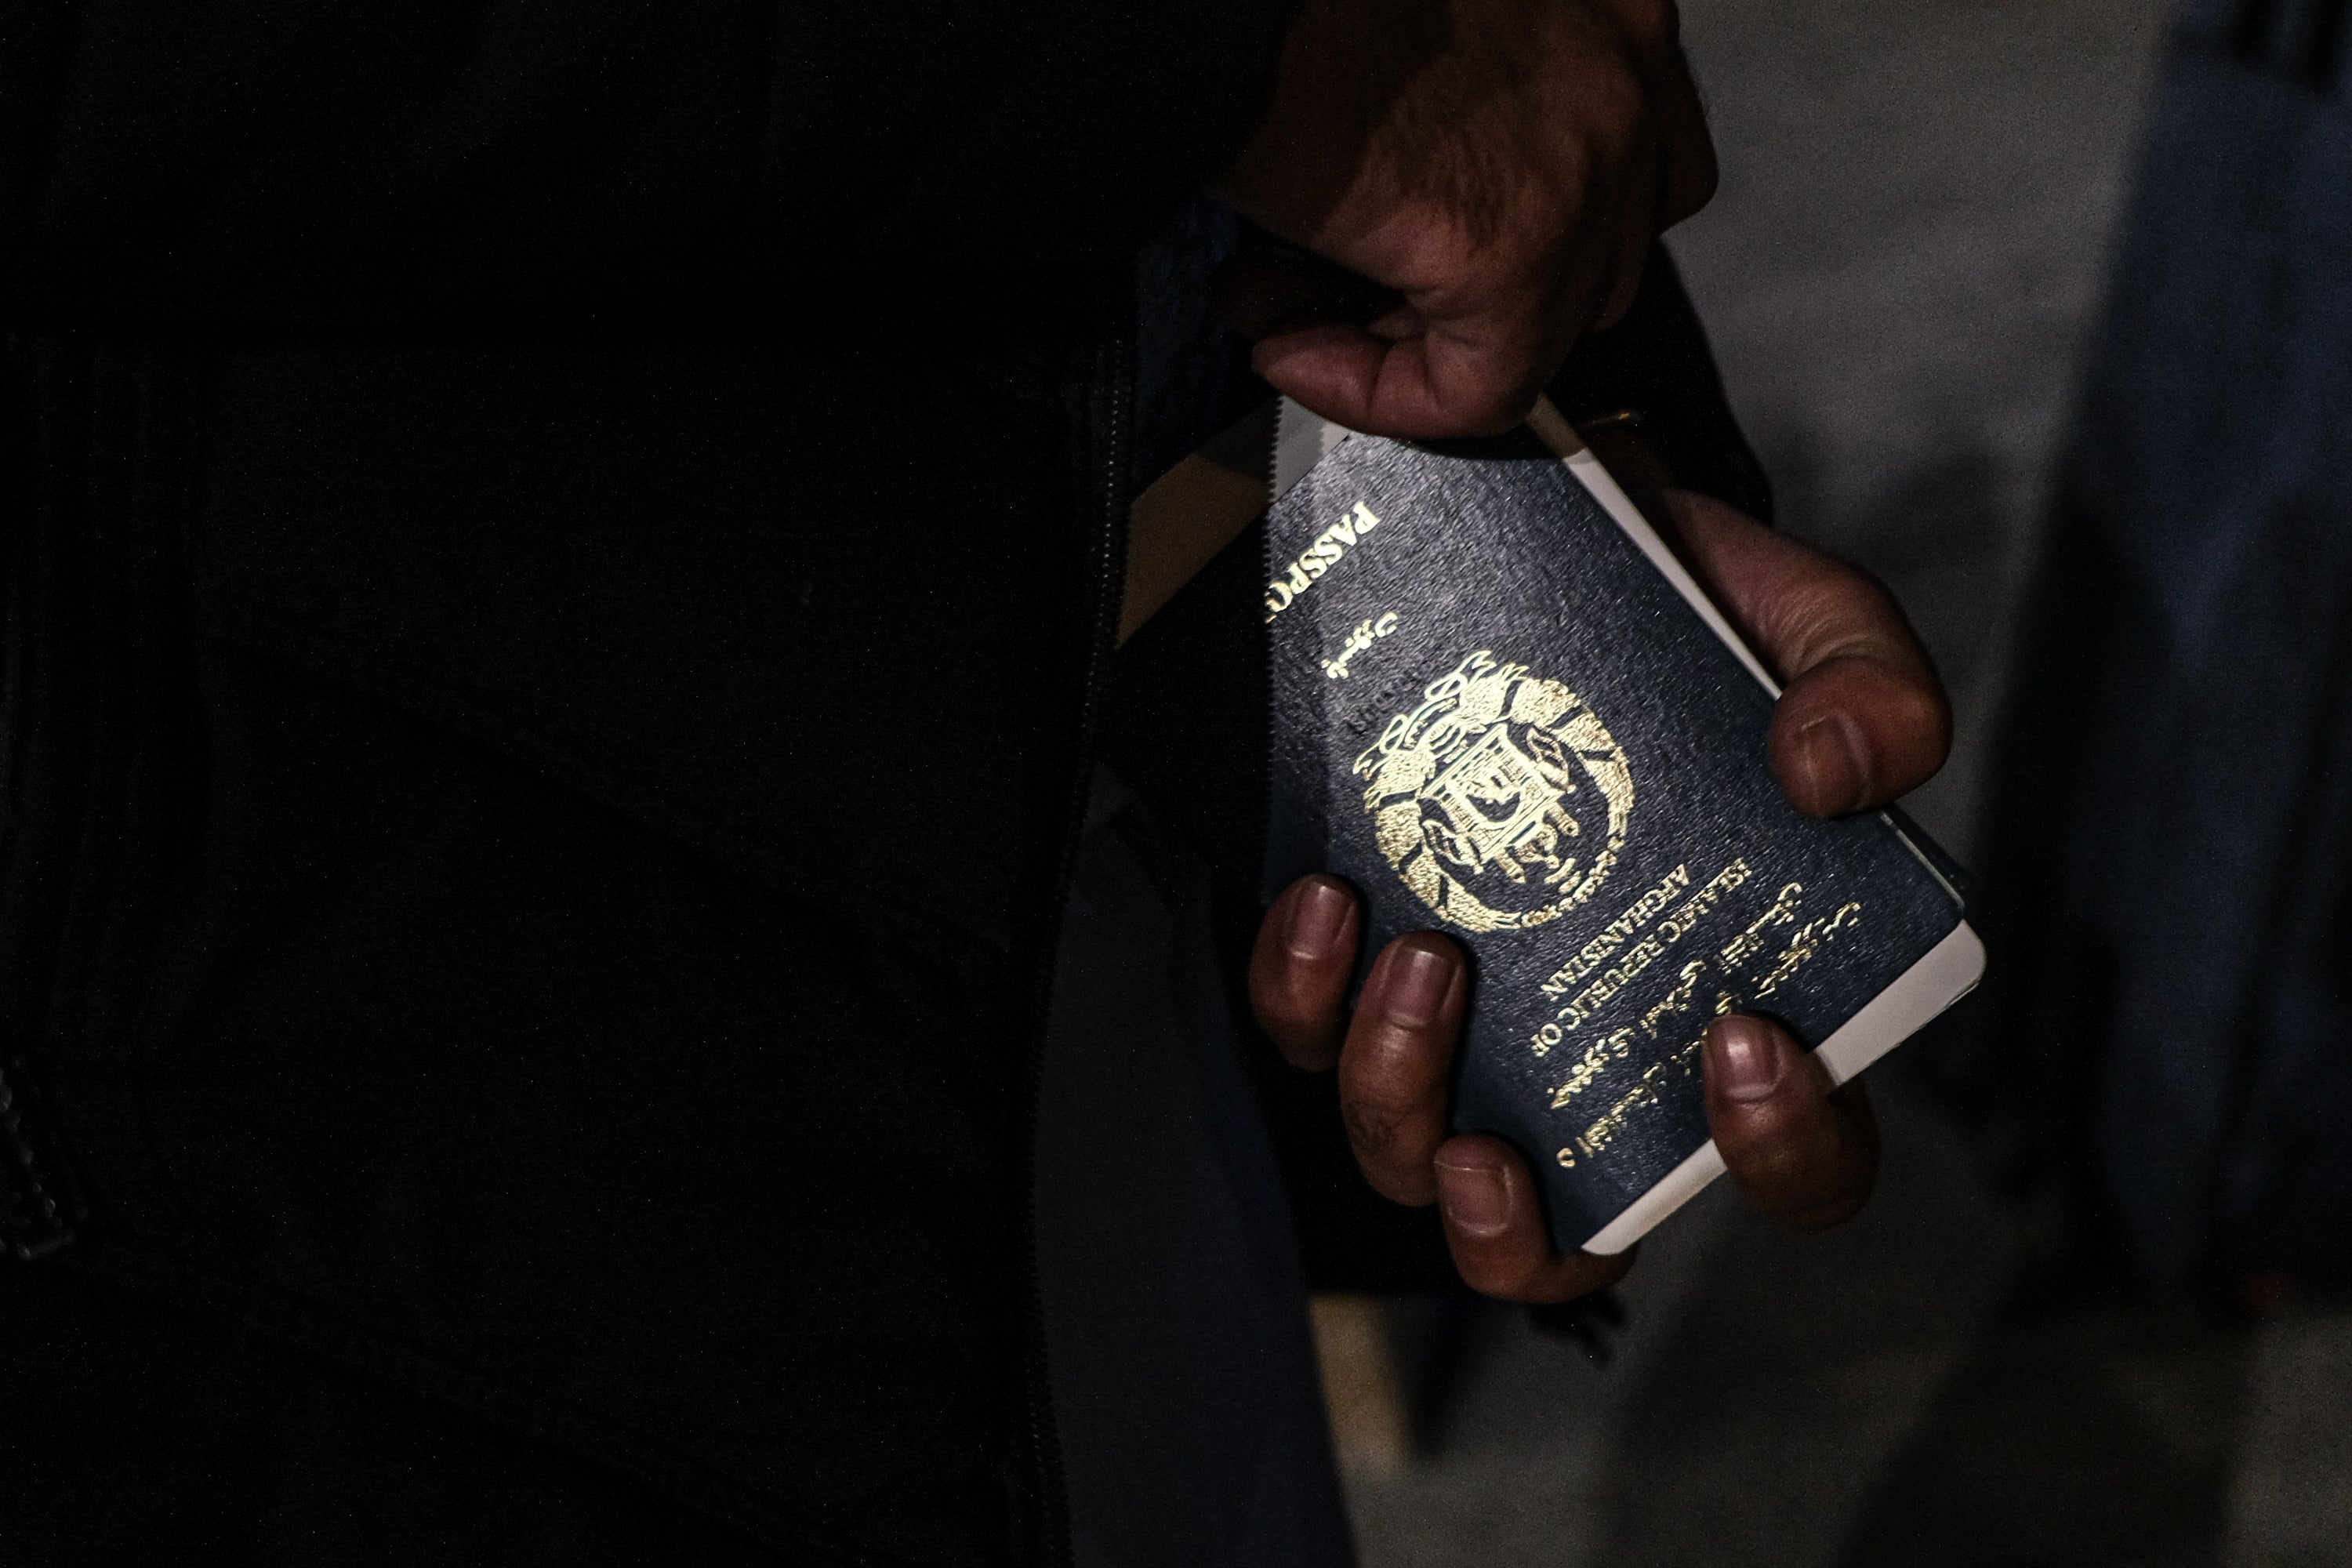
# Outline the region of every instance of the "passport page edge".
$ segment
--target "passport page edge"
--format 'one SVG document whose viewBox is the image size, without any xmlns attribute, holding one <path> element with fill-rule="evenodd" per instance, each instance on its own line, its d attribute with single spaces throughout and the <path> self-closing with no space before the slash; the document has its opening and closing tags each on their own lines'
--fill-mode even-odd
<svg viewBox="0 0 2352 1568">
<path fill-rule="evenodd" d="M 1823 1041 L 1817 1050 L 1834 1084 L 1843 1084 L 1957 1003 L 1979 984 L 1987 963 L 1983 943 L 1963 916 L 1951 931 Z M 1775 700 L 1782 689 L 1646 517 L 1548 398 L 1542 398 L 1528 422 L 1529 427 Z M 1587 1240 L 1581 1250 L 1603 1256 L 1622 1254 L 1727 1171 L 1721 1156 L 1711 1138 Z M 1961 910 L 1966 905 L 1958 889 L 1902 826 L 1887 817 L 1889 828 Z"/>
<path fill-rule="evenodd" d="M 1526 422 L 1527 428 L 1564 464 L 1577 480 L 1775 700 L 1782 689 L 1704 589 L 1548 396 L 1539 395 Z M 1272 492 L 1276 502 L 1351 432 L 1285 396 L 1278 406 Z"/>
<path fill-rule="evenodd" d="M 1596 457 L 1585 447 L 1561 458 L 1571 474 L 1734 655 L 1775 700 L 1782 689 L 1698 583 Z"/>
<path fill-rule="evenodd" d="M 1561 460 L 1579 482 L 1775 700 L 1783 690 L 1652 524 L 1548 398 L 1540 398 L 1527 425 Z M 1966 899 L 1939 858 L 1943 851 L 1924 847 L 1925 833 L 1895 810 L 1881 810 L 1877 815 L 1959 909 L 1966 910 Z"/>
<path fill-rule="evenodd" d="M 1620 1256 L 1726 1172 L 1726 1165 L 1713 1139 L 1708 1140 L 1585 1242 L 1579 1250 L 1598 1256 Z"/>
<path fill-rule="evenodd" d="M 1985 968 L 1985 951 L 1981 940 L 1963 918 L 1950 932 L 1835 1031 L 1816 1050 L 1834 1085 L 1843 1085 L 1974 990 Z M 1711 1138 L 1587 1240 L 1580 1250 L 1600 1256 L 1620 1255 L 1706 1187 L 1727 1169 Z"/>
<path fill-rule="evenodd" d="M 1958 1002 L 1976 987 L 1986 967 L 1986 952 L 1981 939 L 1964 918 L 1944 938 L 1823 1041 L 1815 1053 L 1828 1070 L 1833 1084 L 1843 1084 Z"/>
</svg>

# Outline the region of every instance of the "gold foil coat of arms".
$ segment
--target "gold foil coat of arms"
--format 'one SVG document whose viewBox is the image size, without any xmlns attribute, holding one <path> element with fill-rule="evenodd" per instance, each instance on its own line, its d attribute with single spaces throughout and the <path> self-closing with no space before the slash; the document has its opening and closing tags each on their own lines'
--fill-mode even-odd
<svg viewBox="0 0 2352 1568">
<path fill-rule="evenodd" d="M 1597 715 L 1566 685 L 1480 650 L 1425 689 L 1422 703 L 1393 720 L 1354 763 L 1381 851 L 1406 885 L 1441 919 L 1472 932 L 1543 926 L 1576 908 L 1601 886 L 1622 849 L 1634 802 L 1634 784 L 1624 753 Z"/>
</svg>

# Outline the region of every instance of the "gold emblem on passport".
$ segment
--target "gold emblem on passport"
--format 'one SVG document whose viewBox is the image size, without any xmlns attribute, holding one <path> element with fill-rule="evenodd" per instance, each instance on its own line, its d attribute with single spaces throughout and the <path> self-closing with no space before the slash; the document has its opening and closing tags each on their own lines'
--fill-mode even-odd
<svg viewBox="0 0 2352 1568">
<path fill-rule="evenodd" d="M 1481 650 L 1426 689 L 1421 704 L 1391 721 L 1378 743 L 1357 758 L 1353 772 L 1369 782 L 1363 798 L 1381 852 L 1406 885 L 1442 919 L 1472 932 L 1545 925 L 1580 905 L 1601 885 L 1622 849 L 1634 800 L 1633 780 L 1623 752 L 1597 715 L 1565 685 Z"/>
</svg>

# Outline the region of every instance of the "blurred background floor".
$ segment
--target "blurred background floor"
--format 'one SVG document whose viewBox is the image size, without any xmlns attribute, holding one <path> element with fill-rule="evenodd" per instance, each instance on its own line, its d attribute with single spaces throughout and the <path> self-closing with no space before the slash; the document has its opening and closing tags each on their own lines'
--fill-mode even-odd
<svg viewBox="0 0 2352 1568">
<path fill-rule="evenodd" d="M 1379 1429 L 1354 1428 L 1349 1493 L 1366 1568 L 1508 1568 L 1517 1564 L 2000 1565 L 2352 1563 L 2352 1315 L 2276 1315 L 2255 1323 L 2122 1296 L 2051 1268 L 2032 1216 L 1995 1195 L 1969 1142 L 1894 1072 L 1873 1075 L 1888 1150 L 1881 1191 L 1863 1219 L 1824 1238 L 1788 1239 L 1748 1219 L 1731 1193 L 1715 1189 L 1655 1236 L 1623 1295 L 1631 1320 L 1604 1367 L 1508 1310 L 1463 1302 L 1407 1304 L 1390 1312 L 1407 1374 L 1444 1394 L 1423 1401 L 1409 1458 Z M 1899 596 L 1947 675 L 1959 720 L 1953 765 L 1910 804 L 1930 832 L 1967 857 L 2012 627 L 2167 15 L 2148 0 L 1684 0 L 1685 35 L 1709 99 L 1726 173 L 1717 202 L 1674 240 L 1750 434 L 1776 476 L 1786 529 L 1875 569 Z"/>
</svg>

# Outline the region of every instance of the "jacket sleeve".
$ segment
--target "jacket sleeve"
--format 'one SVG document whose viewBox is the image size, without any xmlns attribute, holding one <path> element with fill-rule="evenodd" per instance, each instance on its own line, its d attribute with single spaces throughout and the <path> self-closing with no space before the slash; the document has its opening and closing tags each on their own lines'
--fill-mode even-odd
<svg viewBox="0 0 2352 1568">
<path fill-rule="evenodd" d="M 530 310 L 557 318 L 646 305 L 738 317 L 747 304 L 808 321 L 849 286 L 921 310 L 1032 286 L 1042 265 L 1066 279 L 1074 258 L 1117 252 L 1183 191 L 1220 174 L 1255 122 L 1288 18 L 1286 5 L 1224 0 L 1177 6 L 956 0 L 822 6 L 702 0 L 453 0 L 382 6 L 242 0 L 194 6 L 157 0 L 0 0 L 0 269 L 17 312 L 290 325 L 404 323 Z"/>
</svg>

